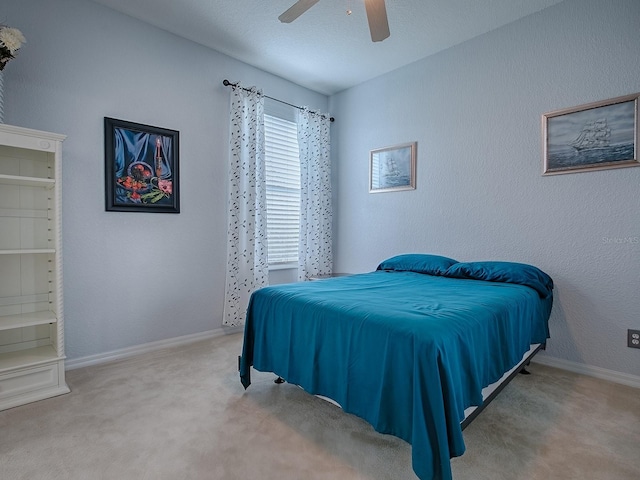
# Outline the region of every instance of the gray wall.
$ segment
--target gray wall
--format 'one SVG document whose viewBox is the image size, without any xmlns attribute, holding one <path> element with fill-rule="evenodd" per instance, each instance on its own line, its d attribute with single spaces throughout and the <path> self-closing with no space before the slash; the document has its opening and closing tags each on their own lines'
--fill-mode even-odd
<svg viewBox="0 0 640 480">
<path fill-rule="evenodd" d="M 5 123 L 65 134 L 63 174 L 63 205 L 64 283 L 67 356 L 72 359 L 174 337 L 221 328 L 226 257 L 226 178 L 228 155 L 229 88 L 221 86 L 223 78 L 261 87 L 266 94 L 325 112 L 329 99 L 206 48 L 85 0 L 3 0 L 0 21 L 23 31 L 28 42 L 5 69 Z M 105 213 L 104 190 L 103 120 L 104 116 L 180 130 L 180 164 L 181 214 Z"/>
<path fill-rule="evenodd" d="M 640 375 L 640 351 L 626 348 L 626 328 L 640 328 L 640 167 L 542 177 L 541 117 L 543 113 L 640 91 L 640 3 L 636 0 L 569 0 L 475 39 L 331 97 L 329 110 L 338 119 L 332 132 L 334 171 L 336 270 L 346 272 L 370 271 L 384 258 L 403 252 L 432 252 L 464 260 L 502 260 L 532 263 L 550 274 L 556 283 L 548 356 L 633 375 Z M 409 141 L 418 141 L 417 187 L 416 191 L 368 194 L 368 150 Z"/>
</svg>

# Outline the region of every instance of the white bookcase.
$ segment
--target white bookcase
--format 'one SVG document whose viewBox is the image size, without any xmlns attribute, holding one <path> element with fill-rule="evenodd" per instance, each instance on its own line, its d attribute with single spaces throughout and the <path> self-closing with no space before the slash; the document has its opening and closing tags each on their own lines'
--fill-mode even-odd
<svg viewBox="0 0 640 480">
<path fill-rule="evenodd" d="M 66 136 L 0 124 L 0 410 L 70 392 L 65 381 L 65 373 L 61 227 L 61 161 L 62 143 Z"/>
</svg>

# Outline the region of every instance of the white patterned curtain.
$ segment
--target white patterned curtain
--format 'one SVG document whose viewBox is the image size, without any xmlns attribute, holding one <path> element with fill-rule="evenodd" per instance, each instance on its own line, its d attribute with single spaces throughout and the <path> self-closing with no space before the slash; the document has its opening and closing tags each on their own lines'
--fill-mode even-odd
<svg viewBox="0 0 640 480">
<path fill-rule="evenodd" d="M 237 84 L 232 90 L 230 129 L 230 159 L 229 176 L 227 266 L 223 325 L 235 326 L 244 325 L 246 310 L 252 292 L 268 284 L 268 265 L 266 223 L 266 193 L 264 139 L 264 101 L 262 93 L 253 88 L 249 92 Z"/>
<path fill-rule="evenodd" d="M 307 280 L 314 276 L 332 274 L 332 233 L 331 182 L 330 147 L 330 120 L 327 116 L 311 112 L 306 108 L 299 111 L 298 118 L 298 138 L 300 154 L 301 172 L 301 199 L 298 280 Z"/>
</svg>

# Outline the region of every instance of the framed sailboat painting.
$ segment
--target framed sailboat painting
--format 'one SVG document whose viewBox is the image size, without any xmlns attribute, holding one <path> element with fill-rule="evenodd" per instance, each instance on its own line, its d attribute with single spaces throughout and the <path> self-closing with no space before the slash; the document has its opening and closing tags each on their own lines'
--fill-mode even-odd
<svg viewBox="0 0 640 480">
<path fill-rule="evenodd" d="M 633 94 L 544 114 L 542 118 L 543 124 L 544 157 L 543 175 L 549 175 L 636 166 L 640 166 L 638 158 L 638 139 L 639 135 L 638 118 L 638 100 L 640 94 Z"/>
<path fill-rule="evenodd" d="M 412 190 L 416 188 L 416 154 L 417 142 L 414 142 L 372 150 L 370 152 L 369 187 L 369 193 L 374 193 L 403 190 Z"/>
</svg>

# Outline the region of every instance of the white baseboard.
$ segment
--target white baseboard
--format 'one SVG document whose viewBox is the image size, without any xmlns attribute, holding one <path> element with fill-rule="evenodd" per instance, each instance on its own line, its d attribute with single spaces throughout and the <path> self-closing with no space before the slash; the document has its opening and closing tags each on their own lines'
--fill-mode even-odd
<svg viewBox="0 0 640 480">
<path fill-rule="evenodd" d="M 597 378 L 602 379 L 637 388 L 640 388 L 640 376 L 633 375 L 614 371 L 598 367 L 583 364 L 553 357 L 538 355 L 532 359 L 532 362 L 557 368 Z"/>
<path fill-rule="evenodd" d="M 65 361 L 65 370 L 71 370 L 88 366 L 97 365 L 138 355 L 156 350 L 184 345 L 229 334 L 239 333 L 243 331 L 243 327 L 223 327 L 212 330 L 143 344 L 94 355 L 71 359 Z M 536 355 L 532 360 L 532 362 L 606 380 L 640 389 L 640 376 L 623 373 L 548 356 Z"/>
<path fill-rule="evenodd" d="M 238 333 L 243 331 L 243 327 L 222 327 L 212 330 L 148 343 L 88 356 L 70 359 L 65 361 L 65 370 L 71 370 L 88 366 L 102 364 L 165 348 L 170 348 L 230 334 Z"/>
</svg>

